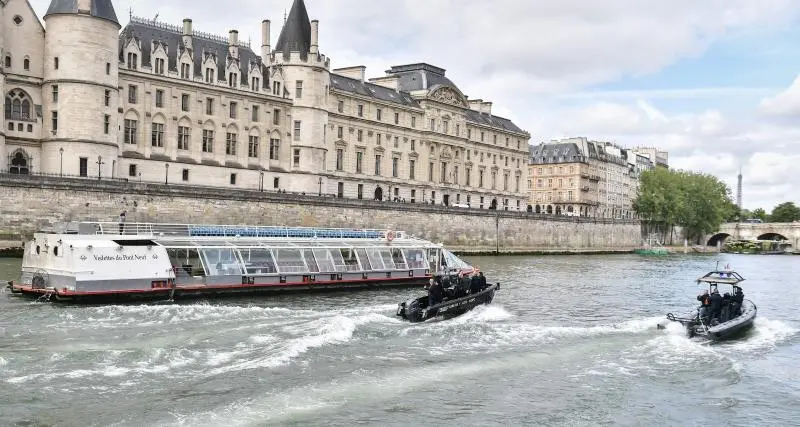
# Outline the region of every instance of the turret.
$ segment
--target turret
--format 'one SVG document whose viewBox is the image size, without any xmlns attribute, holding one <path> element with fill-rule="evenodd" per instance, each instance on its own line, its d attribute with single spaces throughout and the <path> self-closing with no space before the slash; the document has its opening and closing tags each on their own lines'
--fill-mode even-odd
<svg viewBox="0 0 800 427">
<path fill-rule="evenodd" d="M 118 154 L 118 33 L 121 28 L 114 10 L 111 0 L 82 0 L 72 1 L 52 0 L 44 18 L 47 30 L 45 35 L 43 92 L 48 94 L 57 92 L 59 96 L 43 96 L 43 137 L 41 167 L 43 172 L 71 174 L 85 173 L 89 176 L 112 177 Z"/>
<path fill-rule="evenodd" d="M 298 175 L 314 182 L 296 182 L 297 190 L 312 188 L 323 185 L 324 181 L 318 181 L 318 177 L 311 175 L 327 169 L 325 164 L 327 160 L 326 129 L 328 118 L 327 110 L 318 106 L 327 104 L 327 93 L 330 82 L 329 59 L 319 53 L 318 38 L 318 21 L 310 21 L 303 0 L 294 0 L 289 14 L 280 34 L 273 53 L 269 57 L 268 65 L 279 67 L 283 75 L 285 87 L 293 101 L 290 130 L 291 138 L 290 152 L 280 154 L 292 160 L 291 171 L 305 172 L 310 175 Z M 262 41 L 262 45 L 268 46 L 268 38 Z M 299 162 L 294 162 L 299 152 Z"/>
</svg>

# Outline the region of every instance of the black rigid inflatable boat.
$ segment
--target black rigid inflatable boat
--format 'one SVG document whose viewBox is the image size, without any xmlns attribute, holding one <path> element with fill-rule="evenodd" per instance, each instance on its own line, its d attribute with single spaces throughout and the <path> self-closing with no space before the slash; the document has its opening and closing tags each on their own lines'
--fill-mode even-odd
<svg viewBox="0 0 800 427">
<path fill-rule="evenodd" d="M 447 298 L 442 302 L 431 307 L 428 307 L 428 295 L 407 300 L 398 304 L 397 315 L 412 322 L 422 322 L 435 317 L 451 318 L 465 313 L 480 305 L 491 303 L 494 297 L 495 292 L 500 289 L 500 284 L 496 283 L 477 293 L 473 294 L 469 294 L 456 298 Z"/>
<path fill-rule="evenodd" d="M 718 309 L 704 308 L 691 310 L 683 316 L 676 316 L 669 312 L 666 317 L 669 321 L 678 322 L 684 326 L 689 337 L 699 337 L 714 341 L 718 341 L 738 337 L 751 328 L 757 315 L 757 307 L 752 301 L 745 299 L 740 283 L 745 279 L 736 272 L 727 268 L 723 270 L 714 270 L 697 279 L 698 283 L 708 284 L 709 288 L 708 292 L 698 297 L 699 300 L 719 293 L 718 285 L 732 285 L 733 295 L 726 292 Z M 667 325 L 659 324 L 658 329 L 665 329 Z"/>
</svg>

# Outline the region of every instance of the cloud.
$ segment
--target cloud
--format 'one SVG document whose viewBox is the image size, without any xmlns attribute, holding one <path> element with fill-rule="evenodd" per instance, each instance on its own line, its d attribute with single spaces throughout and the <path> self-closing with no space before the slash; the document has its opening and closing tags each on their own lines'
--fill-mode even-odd
<svg viewBox="0 0 800 427">
<path fill-rule="evenodd" d="M 788 88 L 781 92 L 773 96 L 768 97 L 762 100 L 760 104 L 760 111 L 767 116 L 795 118 L 800 115 L 800 75 L 798 75 Z"/>
</svg>

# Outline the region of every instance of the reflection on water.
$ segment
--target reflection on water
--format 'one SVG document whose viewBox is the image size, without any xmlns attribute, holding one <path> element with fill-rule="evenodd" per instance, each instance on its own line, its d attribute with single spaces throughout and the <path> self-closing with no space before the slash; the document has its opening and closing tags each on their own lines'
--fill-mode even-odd
<svg viewBox="0 0 800 427">
<path fill-rule="evenodd" d="M 615 256 L 471 257 L 468 261 L 484 270 L 491 281 L 503 283 L 494 303 L 450 320 L 408 324 L 393 315 L 398 302 L 423 291 L 414 289 L 236 299 L 168 305 L 61 306 L 35 303 L 0 293 L 0 414 L 12 423 L 85 425 L 87 419 L 99 425 L 272 425 L 279 424 L 328 425 L 406 425 L 416 423 L 483 425 L 558 424 L 684 425 L 693 424 L 751 425 L 754 418 L 764 425 L 800 424 L 800 415 L 793 409 L 800 396 L 800 381 L 796 361 L 800 355 L 800 322 L 795 314 L 800 288 L 793 278 L 799 257 L 718 255 L 654 257 Z M 745 293 L 760 306 L 755 328 L 743 339 L 717 345 L 687 339 L 680 328 L 655 329 L 665 313 L 693 307 L 701 287 L 693 281 L 720 261 L 731 264 L 746 277 Z M 0 260 L 0 278 L 17 276 L 18 260 Z"/>
</svg>

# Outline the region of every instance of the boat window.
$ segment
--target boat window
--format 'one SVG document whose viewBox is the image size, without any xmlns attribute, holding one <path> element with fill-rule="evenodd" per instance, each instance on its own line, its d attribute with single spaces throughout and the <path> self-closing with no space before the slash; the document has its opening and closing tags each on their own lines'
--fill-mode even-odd
<svg viewBox="0 0 800 427">
<path fill-rule="evenodd" d="M 362 270 L 357 256 L 354 249 L 347 249 L 343 248 L 338 252 L 344 263 L 344 270 L 349 272 Z"/>
<path fill-rule="evenodd" d="M 242 275 L 242 266 L 233 248 L 210 248 L 201 250 L 209 275 Z"/>
<path fill-rule="evenodd" d="M 405 257 L 409 268 L 420 269 L 427 268 L 424 251 L 420 249 L 414 249 L 408 248 L 404 249 Z"/>
<path fill-rule="evenodd" d="M 168 248 L 167 253 L 171 264 L 175 270 L 176 277 L 206 276 L 206 272 L 200 259 L 199 251 L 195 249 L 179 248 Z"/>
<path fill-rule="evenodd" d="M 119 245 L 124 246 L 156 246 L 156 243 L 149 239 L 118 239 L 113 241 Z"/>
<path fill-rule="evenodd" d="M 348 271 L 347 268 L 344 257 L 342 255 L 342 249 L 329 249 L 328 252 L 333 263 L 334 269 L 337 272 L 341 272 Z"/>
<path fill-rule="evenodd" d="M 269 249 L 261 248 L 244 248 L 239 250 L 241 256 L 244 263 L 245 269 L 247 274 L 268 274 L 277 272 L 272 254 Z"/>
<path fill-rule="evenodd" d="M 361 248 L 357 248 L 355 251 L 356 255 L 360 262 L 363 271 L 373 270 L 373 268 L 368 257 L 365 249 Z"/>
<path fill-rule="evenodd" d="M 334 265 L 333 261 L 330 255 L 330 252 L 326 249 L 313 249 L 314 256 L 317 260 L 318 265 L 321 272 L 332 272 L 336 271 Z"/>
<path fill-rule="evenodd" d="M 400 248 L 391 248 L 391 257 L 396 269 L 407 269 L 408 267 L 402 252 Z"/>
<path fill-rule="evenodd" d="M 320 272 L 320 270 L 315 257 L 311 249 L 303 249 L 302 252 L 304 258 L 310 272 Z"/>
<path fill-rule="evenodd" d="M 381 270 L 386 269 L 379 253 L 379 249 L 369 248 L 367 251 L 368 258 L 373 270 Z"/>
<path fill-rule="evenodd" d="M 289 273 L 298 273 L 307 272 L 308 268 L 305 263 L 302 255 L 300 249 L 285 249 L 276 249 L 274 253 L 279 271 Z"/>
<path fill-rule="evenodd" d="M 397 268 L 392 257 L 392 252 L 388 249 L 380 249 L 379 252 L 382 260 L 386 269 L 395 269 Z"/>
</svg>

